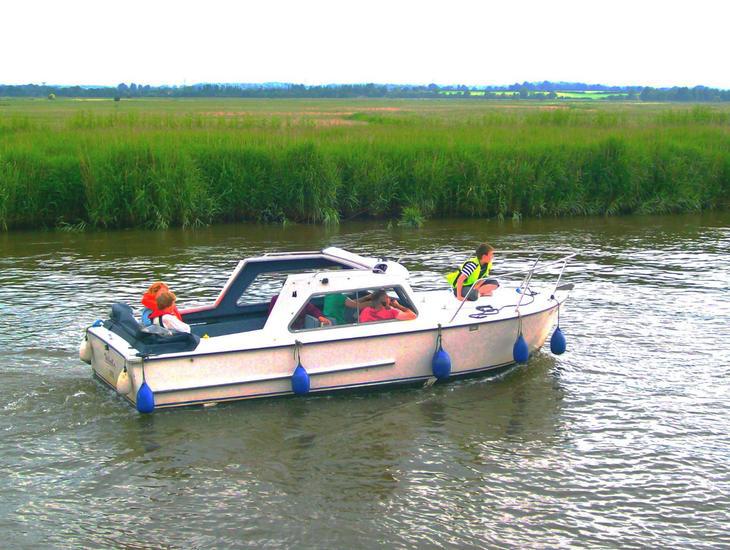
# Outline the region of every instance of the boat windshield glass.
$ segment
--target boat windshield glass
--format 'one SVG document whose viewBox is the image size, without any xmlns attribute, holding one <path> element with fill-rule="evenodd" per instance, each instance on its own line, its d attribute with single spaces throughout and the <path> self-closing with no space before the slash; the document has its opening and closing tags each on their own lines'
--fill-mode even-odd
<svg viewBox="0 0 730 550">
<path fill-rule="evenodd" d="M 263 302 L 268 303 L 272 297 L 278 295 L 284 283 L 291 272 L 270 272 L 260 274 L 254 279 L 237 301 L 237 305 L 241 306 L 253 304 L 258 304 Z"/>
<path fill-rule="evenodd" d="M 304 307 L 297 315 L 289 326 L 290 331 L 295 331 L 330 328 L 399 320 L 413 319 L 418 315 L 405 291 L 400 287 L 381 287 L 375 288 L 313 295 Z M 373 296 L 378 297 L 380 303 L 376 305 L 371 303 Z"/>
<path fill-rule="evenodd" d="M 288 270 L 274 271 L 259 273 L 250 284 L 246 286 L 243 292 L 236 301 L 237 306 L 244 306 L 254 304 L 269 303 L 273 297 L 278 295 L 287 279 L 290 275 L 304 273 L 311 273 L 311 269 L 300 269 L 298 270 Z M 329 270 L 338 270 L 337 266 L 327 268 Z"/>
</svg>

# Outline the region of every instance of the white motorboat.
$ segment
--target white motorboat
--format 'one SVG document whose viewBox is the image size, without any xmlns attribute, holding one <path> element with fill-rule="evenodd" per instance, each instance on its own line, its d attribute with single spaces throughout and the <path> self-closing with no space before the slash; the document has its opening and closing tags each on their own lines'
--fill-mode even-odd
<svg viewBox="0 0 730 550">
<path fill-rule="evenodd" d="M 501 275 L 502 285 L 491 295 L 472 301 L 458 301 L 450 289 L 414 292 L 409 283 L 409 272 L 401 263 L 356 255 L 337 248 L 328 248 L 323 251 L 269 254 L 240 261 L 213 304 L 182 311 L 183 320 L 191 326 L 191 333 L 155 334 L 141 326 L 128 305 L 114 304 L 110 318 L 88 327 L 80 351 L 81 358 L 91 364 L 95 376 L 118 392 L 142 413 L 162 408 L 266 397 L 414 383 L 425 384 L 480 373 L 494 373 L 526 360 L 530 354 L 542 347 L 559 318 L 559 311 L 573 285 L 559 285 L 570 255 L 541 263 L 541 255 L 530 262 L 531 268 Z M 361 304 L 371 293 L 382 290 L 416 314 L 414 319 L 359 322 Z M 305 313 L 313 306 L 327 315 L 325 300 L 340 296 L 349 298 L 345 314 L 327 324 Z M 273 304 L 257 291 L 279 278 L 284 281 Z M 550 346 L 556 354 L 565 350 L 565 340 L 558 326 L 553 335 Z M 539 271 L 556 277 L 540 287 L 533 275 Z M 519 277 L 514 285 L 507 282 L 509 276 Z"/>
</svg>

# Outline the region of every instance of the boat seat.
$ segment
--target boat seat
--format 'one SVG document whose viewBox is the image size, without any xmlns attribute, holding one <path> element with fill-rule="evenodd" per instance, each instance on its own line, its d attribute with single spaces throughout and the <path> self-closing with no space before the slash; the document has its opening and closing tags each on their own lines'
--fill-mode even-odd
<svg viewBox="0 0 730 550">
<path fill-rule="evenodd" d="M 309 314 L 305 315 L 304 324 L 304 329 L 307 329 L 318 328 L 322 325 L 318 318 L 315 317 Z"/>
<path fill-rule="evenodd" d="M 318 328 L 322 327 L 322 322 L 317 318 L 313 316 L 306 314 L 304 324 L 304 329 L 309 329 Z M 336 318 L 329 316 L 324 316 L 329 320 L 331 324 L 330 326 L 334 326 L 338 324 Z"/>
<path fill-rule="evenodd" d="M 110 318 L 104 322 L 104 327 L 121 337 L 141 353 L 139 355 L 153 355 L 191 351 L 198 346 L 200 339 L 194 334 L 182 332 L 176 332 L 169 336 L 144 332 L 143 327 L 135 318 L 129 305 L 121 303 L 112 304 Z"/>
</svg>

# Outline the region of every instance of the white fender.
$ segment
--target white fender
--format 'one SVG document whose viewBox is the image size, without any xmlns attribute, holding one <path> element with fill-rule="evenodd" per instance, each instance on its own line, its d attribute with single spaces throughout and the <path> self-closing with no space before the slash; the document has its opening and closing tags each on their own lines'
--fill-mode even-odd
<svg viewBox="0 0 730 550">
<path fill-rule="evenodd" d="M 88 364 L 91 364 L 92 356 L 92 348 L 90 343 L 86 337 L 84 337 L 81 342 L 79 348 L 79 359 Z"/>
<path fill-rule="evenodd" d="M 130 393 L 132 389 L 132 383 L 130 377 L 125 367 L 120 373 L 117 379 L 116 384 L 116 388 L 117 392 L 121 395 L 126 395 Z"/>
</svg>

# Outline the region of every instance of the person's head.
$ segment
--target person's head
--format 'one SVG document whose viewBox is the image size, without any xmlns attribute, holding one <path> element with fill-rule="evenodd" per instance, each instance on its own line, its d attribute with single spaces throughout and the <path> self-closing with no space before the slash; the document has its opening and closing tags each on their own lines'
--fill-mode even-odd
<svg viewBox="0 0 730 550">
<path fill-rule="evenodd" d="M 147 293 L 155 296 L 161 292 L 169 290 L 168 286 L 164 283 L 160 281 L 155 282 L 148 288 Z"/>
<path fill-rule="evenodd" d="M 160 291 L 156 298 L 156 303 L 159 310 L 164 310 L 170 307 L 175 304 L 176 298 L 175 294 L 167 290 L 162 290 L 164 291 Z"/>
<path fill-rule="evenodd" d="M 486 243 L 481 243 L 477 248 L 475 254 L 481 264 L 487 264 L 492 261 L 494 253 L 494 248 L 490 245 Z"/>
<path fill-rule="evenodd" d="M 380 309 L 389 305 L 389 298 L 387 294 L 384 290 L 377 290 L 371 294 L 370 299 L 370 305 L 375 309 Z"/>
</svg>

